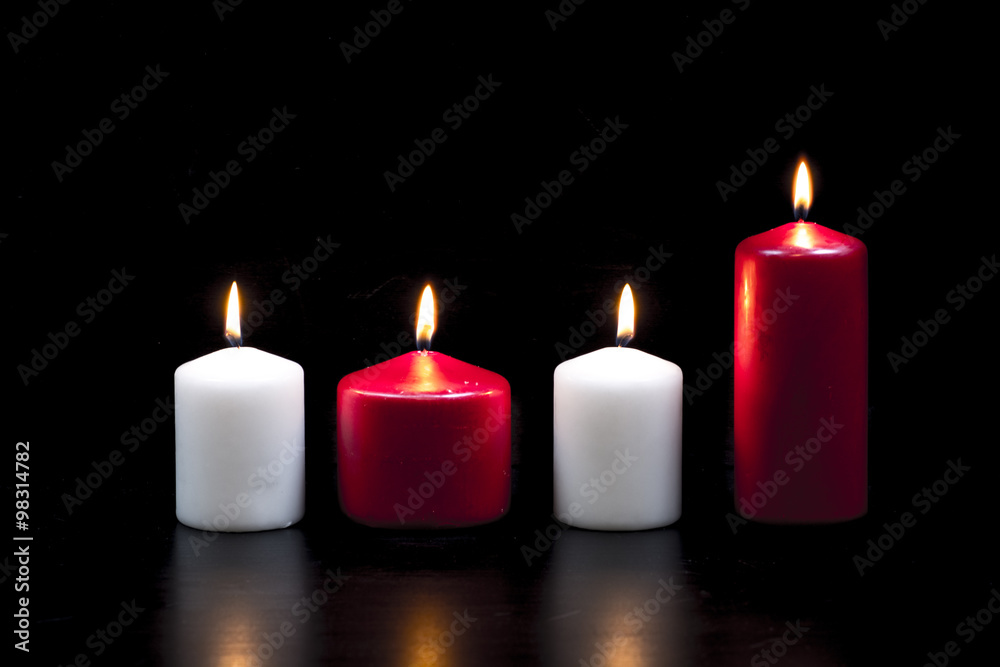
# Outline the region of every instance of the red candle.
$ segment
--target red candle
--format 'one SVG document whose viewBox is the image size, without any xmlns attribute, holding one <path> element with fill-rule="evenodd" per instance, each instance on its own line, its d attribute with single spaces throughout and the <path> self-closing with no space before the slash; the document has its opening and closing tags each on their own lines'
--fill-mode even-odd
<svg viewBox="0 0 1000 667">
<path fill-rule="evenodd" d="M 743 517 L 771 523 L 815 523 L 841 521 L 861 516 L 867 511 L 867 249 L 860 240 L 801 219 L 741 241 L 735 253 L 735 310 L 734 431 L 736 507 Z M 796 210 L 809 208 L 808 172 L 803 161 L 796 179 Z"/>
<path fill-rule="evenodd" d="M 343 511 L 353 520 L 371 526 L 391 528 L 440 528 L 470 526 L 498 520 L 507 512 L 510 500 L 510 387 L 505 377 L 428 349 L 434 325 L 433 298 L 429 286 L 424 289 L 417 326 L 418 350 L 348 375 L 338 384 L 337 399 L 339 496 Z"/>
</svg>

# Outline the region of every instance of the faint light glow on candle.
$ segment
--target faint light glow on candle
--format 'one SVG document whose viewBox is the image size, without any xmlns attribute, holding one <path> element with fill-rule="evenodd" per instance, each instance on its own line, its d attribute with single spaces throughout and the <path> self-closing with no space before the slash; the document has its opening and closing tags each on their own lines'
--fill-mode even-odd
<svg viewBox="0 0 1000 667">
<path fill-rule="evenodd" d="M 815 244 L 810 229 L 810 223 L 799 221 L 790 235 L 790 244 L 800 248 L 812 248 Z"/>
<path fill-rule="evenodd" d="M 743 264 L 740 277 L 742 294 L 736 299 L 736 348 L 746 350 L 751 349 L 758 334 L 755 322 L 757 289 L 756 282 L 756 264 L 752 261 L 748 261 Z M 737 361 L 741 361 L 744 357 L 737 355 Z"/>
<path fill-rule="evenodd" d="M 743 287 L 742 310 L 742 315 L 739 319 L 740 324 L 738 344 L 742 345 L 747 345 L 751 343 L 754 332 L 754 319 L 756 287 L 754 271 L 756 266 L 751 262 L 747 262 L 743 267 L 742 278 Z"/>
<path fill-rule="evenodd" d="M 625 347 L 631 340 L 634 336 L 634 303 L 630 287 L 627 283 L 623 289 L 620 301 L 617 338 L 616 342 L 618 347 Z"/>
<path fill-rule="evenodd" d="M 418 309 L 418 315 L 416 327 L 416 338 L 418 351 L 425 351 L 430 349 L 431 341 L 432 336 L 435 330 L 435 323 L 436 319 L 434 299 L 431 287 L 428 284 L 424 289 L 421 297 Z"/>
<path fill-rule="evenodd" d="M 240 347 L 242 343 L 240 323 L 239 304 L 238 290 L 236 282 L 234 281 L 231 288 L 228 304 L 225 336 L 230 345 Z"/>
</svg>

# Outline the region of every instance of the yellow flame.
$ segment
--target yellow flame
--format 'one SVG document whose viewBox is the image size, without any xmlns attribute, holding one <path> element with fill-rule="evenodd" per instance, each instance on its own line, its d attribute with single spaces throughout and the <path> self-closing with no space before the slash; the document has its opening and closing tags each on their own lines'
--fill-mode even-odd
<svg viewBox="0 0 1000 667">
<path fill-rule="evenodd" d="M 236 282 L 234 281 L 231 288 L 228 304 L 225 335 L 238 346 L 241 344 L 241 335 L 239 305 L 238 291 Z"/>
<path fill-rule="evenodd" d="M 811 181 L 808 168 L 804 160 L 800 162 L 794 181 L 794 186 L 793 205 L 796 211 L 803 210 L 802 219 L 804 219 L 807 212 L 811 205 L 812 193 Z"/>
<path fill-rule="evenodd" d="M 617 339 L 619 346 L 626 344 L 634 335 L 634 327 L 635 319 L 634 302 L 630 286 L 626 284 L 623 289 L 620 301 Z"/>
<path fill-rule="evenodd" d="M 434 298 L 431 287 L 428 283 L 424 289 L 419 303 L 416 327 L 416 337 L 418 350 L 426 350 L 430 348 L 431 338 L 435 330 L 436 318 Z"/>
</svg>

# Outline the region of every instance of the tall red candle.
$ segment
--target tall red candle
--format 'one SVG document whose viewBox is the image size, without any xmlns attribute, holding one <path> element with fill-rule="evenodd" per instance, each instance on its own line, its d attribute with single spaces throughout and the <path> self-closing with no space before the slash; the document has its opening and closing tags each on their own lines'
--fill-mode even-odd
<svg viewBox="0 0 1000 667">
<path fill-rule="evenodd" d="M 510 500 L 510 386 L 504 377 L 437 352 L 421 349 L 345 376 L 337 389 L 338 473 L 341 509 L 356 522 L 386 528 L 443 528 L 469 526 L 498 520 L 508 511 Z M 433 312 L 427 324 L 427 304 L 432 297 L 427 287 L 423 298 L 418 326 L 418 347 L 428 348 L 433 325 Z"/>
<path fill-rule="evenodd" d="M 801 219 L 741 241 L 735 252 L 735 333 L 734 404 L 735 502 L 742 517 L 773 523 L 818 523 L 850 520 L 867 512 L 867 249 L 860 240 Z M 801 164 L 796 189 L 808 189 L 808 173 Z M 796 195 L 796 207 L 809 208 L 808 196 Z"/>
</svg>

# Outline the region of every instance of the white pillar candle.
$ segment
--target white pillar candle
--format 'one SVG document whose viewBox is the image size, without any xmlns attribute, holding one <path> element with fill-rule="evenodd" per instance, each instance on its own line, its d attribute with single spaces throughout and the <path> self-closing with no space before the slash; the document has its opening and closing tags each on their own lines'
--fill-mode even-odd
<svg viewBox="0 0 1000 667">
<path fill-rule="evenodd" d="M 182 524 L 207 530 L 239 532 L 285 528 L 303 517 L 305 505 L 304 408 L 303 369 L 299 364 L 254 348 L 237 347 L 220 350 L 181 365 L 175 372 L 176 489 L 176 515 Z M 235 282 L 230 296 L 230 313 L 227 337 L 239 341 Z"/>
<path fill-rule="evenodd" d="M 649 354 L 622 346 L 601 349 L 558 365 L 554 375 L 554 507 L 557 518 L 573 526 L 597 530 L 641 530 L 670 525 L 681 515 L 681 444 L 683 373 L 677 365 Z M 622 317 L 632 318 L 631 291 L 626 284 L 620 309 L 619 340 L 626 344 L 631 337 L 632 324 Z"/>
</svg>

